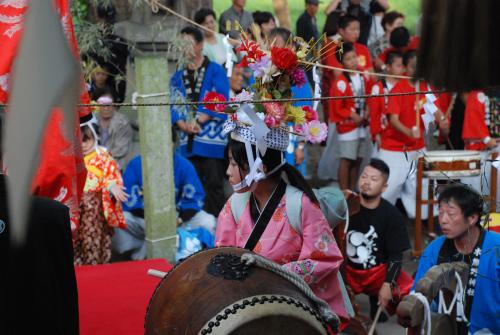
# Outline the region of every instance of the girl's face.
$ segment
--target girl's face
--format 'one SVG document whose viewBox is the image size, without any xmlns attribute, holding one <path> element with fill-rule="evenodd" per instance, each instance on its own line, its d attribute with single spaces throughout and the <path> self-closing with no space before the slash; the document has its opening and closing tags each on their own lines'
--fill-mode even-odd
<svg viewBox="0 0 500 335">
<path fill-rule="evenodd" d="M 231 151 L 229 149 L 228 153 L 228 157 L 229 163 L 226 173 L 229 179 L 229 182 L 232 186 L 236 185 L 242 181 L 243 177 L 243 175 L 246 175 L 245 171 L 242 170 L 234 159 Z M 248 187 L 243 189 L 235 192 L 239 193 L 243 193 L 247 191 L 248 191 Z"/>
<path fill-rule="evenodd" d="M 204 32 L 205 36 L 210 37 L 213 35 L 212 31 L 215 31 L 216 25 L 215 18 L 211 15 L 207 15 L 202 25 L 203 26 L 209 29 L 210 31 L 205 30 Z"/>
<path fill-rule="evenodd" d="M 82 134 L 82 146 L 83 154 L 86 155 L 92 152 L 93 149 L 94 151 L 95 145 L 95 140 L 92 134 Z"/>
</svg>

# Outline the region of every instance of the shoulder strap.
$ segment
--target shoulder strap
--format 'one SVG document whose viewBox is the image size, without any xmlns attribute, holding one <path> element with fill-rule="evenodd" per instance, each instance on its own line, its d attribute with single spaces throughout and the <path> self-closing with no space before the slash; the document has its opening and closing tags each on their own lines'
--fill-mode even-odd
<svg viewBox="0 0 500 335">
<path fill-rule="evenodd" d="M 289 222 L 295 231 L 299 234 L 301 234 L 301 214 L 302 198 L 303 192 L 299 189 L 293 186 L 288 184 L 286 188 L 285 194 L 286 200 L 286 211 Z M 238 221 L 244 210 L 248 202 L 250 196 L 250 192 L 246 192 L 244 193 L 233 193 L 230 199 L 230 205 L 232 214 L 235 221 Z"/>
<path fill-rule="evenodd" d="M 232 214 L 235 221 L 238 222 L 248 202 L 250 196 L 250 192 L 240 193 L 235 193 L 237 192 L 233 193 L 230 199 L 230 205 Z"/>
<path fill-rule="evenodd" d="M 303 192 L 299 189 L 289 184 L 288 183 L 285 194 L 286 198 L 286 211 L 289 222 L 295 231 L 300 235 L 301 233 L 301 214 L 302 198 Z"/>
</svg>

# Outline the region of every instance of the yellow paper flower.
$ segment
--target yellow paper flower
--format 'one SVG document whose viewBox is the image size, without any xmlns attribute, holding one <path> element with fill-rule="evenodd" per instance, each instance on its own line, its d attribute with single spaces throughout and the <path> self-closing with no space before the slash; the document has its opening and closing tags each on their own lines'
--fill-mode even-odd
<svg viewBox="0 0 500 335">
<path fill-rule="evenodd" d="M 287 119 L 292 122 L 298 125 L 301 125 L 305 123 L 305 113 L 303 109 L 299 107 L 295 107 L 291 105 L 286 106 L 286 111 Z"/>
</svg>

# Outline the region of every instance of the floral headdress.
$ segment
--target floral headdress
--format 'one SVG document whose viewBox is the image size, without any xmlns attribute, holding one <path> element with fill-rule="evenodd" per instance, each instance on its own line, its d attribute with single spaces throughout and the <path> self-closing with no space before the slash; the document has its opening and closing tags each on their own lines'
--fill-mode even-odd
<svg viewBox="0 0 500 335">
<path fill-rule="evenodd" d="M 245 34 L 242 34 L 243 40 L 238 50 L 244 54 L 242 65 L 247 66 L 252 70 L 255 81 L 250 92 L 245 90 L 226 103 L 224 95 L 209 91 L 202 101 L 211 103 L 204 106 L 213 111 L 230 115 L 224 126 L 224 133 L 230 133 L 233 139 L 243 142 L 249 147 L 252 143 L 258 147 L 258 155 L 263 156 L 267 148 L 285 151 L 288 145 L 290 133 L 301 136 L 311 143 L 320 143 L 327 137 L 327 126 L 319 121 L 317 112 L 308 106 L 300 107 L 293 106 L 292 102 L 283 102 L 275 100 L 292 98 L 292 86 L 300 87 L 307 83 L 307 78 L 305 72 L 305 66 L 302 62 L 311 50 L 311 46 L 301 39 L 297 39 L 300 48 L 295 52 L 288 48 L 283 48 L 272 46 L 270 50 L 266 50 L 256 42 L 247 38 Z M 255 170 L 253 165 L 261 163 L 259 157 L 249 157 L 249 165 L 251 170 Z M 254 176 L 250 176 L 256 182 L 257 171 Z M 219 105 L 213 102 L 224 102 Z M 260 103 L 250 103 L 256 100 Z M 258 166 L 256 170 L 261 170 Z"/>
</svg>

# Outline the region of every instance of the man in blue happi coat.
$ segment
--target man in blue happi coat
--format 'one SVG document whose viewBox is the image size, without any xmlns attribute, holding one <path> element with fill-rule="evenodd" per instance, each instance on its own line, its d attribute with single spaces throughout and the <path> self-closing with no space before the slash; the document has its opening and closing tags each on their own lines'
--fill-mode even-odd
<svg viewBox="0 0 500 335">
<path fill-rule="evenodd" d="M 415 279 L 415 285 L 432 266 L 451 262 L 466 262 L 470 267 L 467 282 L 463 283 L 463 296 L 457 299 L 457 329 L 459 335 L 500 334 L 500 234 L 483 229 L 480 224 L 481 213 L 483 212 L 483 199 L 478 193 L 466 186 L 457 184 L 446 187 L 439 195 L 439 222 L 443 235 L 431 243 L 425 250 L 420 259 L 418 270 Z"/>
<path fill-rule="evenodd" d="M 214 216 L 205 212 L 203 208 L 205 193 L 197 174 L 191 162 L 177 153 L 174 153 L 174 170 L 175 198 L 179 227 L 177 231 L 180 242 L 178 250 L 179 259 L 186 257 L 190 253 L 200 250 L 202 246 L 212 247 L 215 233 L 216 221 Z M 113 239 L 113 249 L 119 254 L 131 252 L 131 259 L 143 259 L 147 255 L 144 242 L 145 235 L 143 185 L 141 156 L 137 157 L 130 161 L 123 176 L 124 186 L 130 195 L 127 202 L 123 204 L 124 215 L 127 223 L 127 229 L 116 229 Z"/>
<path fill-rule="evenodd" d="M 178 126 L 181 130 L 180 143 L 180 151 L 183 156 L 188 158 L 193 163 L 207 193 L 206 198 L 205 211 L 217 217 L 225 202 L 223 187 L 225 175 L 224 150 L 227 142 L 226 136 L 222 134 L 222 126 L 227 117 L 223 114 L 212 112 L 201 105 L 193 110 L 189 107 L 176 106 L 172 107 L 172 123 Z M 203 35 L 199 29 L 191 27 L 187 27 L 181 30 L 181 34 L 187 42 L 188 47 L 185 53 L 186 66 L 174 73 L 170 83 L 173 98 L 181 97 L 188 102 L 202 101 L 207 93 L 213 91 L 224 95 L 228 100 L 229 92 L 229 81 L 223 68 L 203 55 Z"/>
</svg>

